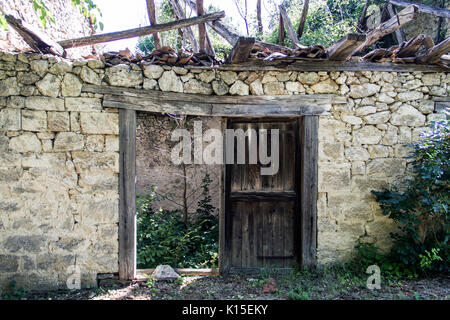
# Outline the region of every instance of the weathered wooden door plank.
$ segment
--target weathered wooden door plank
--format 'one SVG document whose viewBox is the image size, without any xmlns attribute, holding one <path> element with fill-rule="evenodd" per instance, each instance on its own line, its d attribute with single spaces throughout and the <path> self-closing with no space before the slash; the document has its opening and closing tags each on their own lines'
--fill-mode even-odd
<svg viewBox="0 0 450 320">
<path fill-rule="evenodd" d="M 136 114 L 135 110 L 119 109 L 119 147 L 120 151 L 119 192 L 120 196 L 119 201 L 119 278 L 122 280 L 131 280 L 135 278 L 136 274 L 136 186 Z"/>
</svg>

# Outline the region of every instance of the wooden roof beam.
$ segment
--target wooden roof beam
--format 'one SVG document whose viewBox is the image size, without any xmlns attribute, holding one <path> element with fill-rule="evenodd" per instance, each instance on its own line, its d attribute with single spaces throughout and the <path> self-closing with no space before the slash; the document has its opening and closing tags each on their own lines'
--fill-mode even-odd
<svg viewBox="0 0 450 320">
<path fill-rule="evenodd" d="M 60 41 L 58 42 L 64 49 L 70 48 L 89 45 L 123 39 L 143 36 L 157 32 L 169 31 L 169 30 L 185 28 L 186 27 L 220 19 L 221 18 L 225 17 L 225 12 L 223 11 L 213 13 L 191 18 L 178 20 L 167 23 L 137 28 L 116 32 L 101 34 L 74 39 Z"/>
<path fill-rule="evenodd" d="M 371 31 L 366 35 L 366 39 L 364 43 L 359 46 L 352 54 L 353 55 L 359 54 L 367 49 L 371 45 L 375 43 L 376 41 L 393 32 L 412 20 L 414 20 L 417 15 L 418 9 L 417 5 L 411 5 L 399 12 L 398 14 Z"/>
<path fill-rule="evenodd" d="M 435 63 L 439 63 L 442 56 L 446 54 L 450 51 L 450 37 L 449 37 L 437 45 L 436 45 L 430 49 L 423 55 L 417 58 L 416 60 L 418 63 L 429 64 Z"/>
<path fill-rule="evenodd" d="M 298 46 L 299 42 L 296 31 L 294 29 L 292 24 L 285 7 L 282 5 L 280 5 L 279 8 L 283 23 L 286 30 L 291 41 L 292 42 L 294 47 Z"/>
<path fill-rule="evenodd" d="M 239 39 L 234 46 L 228 58 L 227 59 L 227 63 L 239 63 L 247 61 L 250 53 L 255 43 L 255 38 L 249 37 L 240 37 Z"/>
<path fill-rule="evenodd" d="M 345 36 L 337 42 L 326 49 L 327 54 L 329 60 L 342 61 L 346 60 L 354 50 L 362 44 L 366 39 L 366 35 L 362 34 L 352 33 Z"/>
</svg>

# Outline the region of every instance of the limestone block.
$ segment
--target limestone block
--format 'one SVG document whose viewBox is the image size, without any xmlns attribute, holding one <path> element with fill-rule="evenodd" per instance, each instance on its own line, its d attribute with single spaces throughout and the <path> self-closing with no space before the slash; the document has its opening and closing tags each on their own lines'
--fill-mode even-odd
<svg viewBox="0 0 450 320">
<path fill-rule="evenodd" d="M 153 90 L 157 88 L 158 82 L 154 79 L 152 79 L 144 78 L 143 87 L 145 89 Z"/>
<path fill-rule="evenodd" d="M 317 93 L 335 93 L 338 91 L 339 87 L 336 83 L 336 82 L 330 79 L 327 79 L 311 86 L 311 89 Z"/>
<path fill-rule="evenodd" d="M 101 76 L 94 71 L 88 67 L 85 66 L 81 68 L 81 71 L 79 75 L 81 79 L 85 82 L 89 84 L 100 85 L 102 81 Z"/>
<path fill-rule="evenodd" d="M 64 77 L 61 87 L 61 92 L 64 97 L 76 97 L 80 96 L 82 87 L 82 83 L 80 79 L 75 75 L 71 73 L 67 73 Z"/>
<path fill-rule="evenodd" d="M 110 172 L 119 173 L 119 154 L 116 152 L 102 152 L 102 153 L 86 151 L 78 151 L 72 153 L 73 162 L 77 173 L 96 172 Z"/>
<path fill-rule="evenodd" d="M 152 278 L 158 281 L 171 281 L 176 280 L 181 277 L 175 272 L 173 268 L 168 265 L 158 265 L 152 274 Z"/>
<path fill-rule="evenodd" d="M 364 116 L 363 118 L 367 124 L 380 124 L 385 123 L 390 119 L 391 115 L 390 111 L 382 111 L 384 112 L 379 112 Z"/>
<path fill-rule="evenodd" d="M 195 79 L 190 80 L 184 84 L 184 92 L 187 93 L 201 94 L 206 95 L 211 95 L 213 92 L 213 88 L 212 90 L 211 84 L 199 81 Z"/>
<path fill-rule="evenodd" d="M 398 93 L 397 98 L 399 101 L 406 102 L 423 99 L 423 93 L 418 91 L 404 91 L 406 92 L 402 92 Z"/>
<path fill-rule="evenodd" d="M 439 86 L 441 81 L 439 73 L 427 73 L 422 76 L 422 81 L 424 85 L 428 86 L 435 85 Z"/>
<path fill-rule="evenodd" d="M 32 70 L 34 71 L 41 76 L 45 76 L 44 75 L 48 70 L 49 65 L 47 60 L 34 60 L 30 62 L 31 71 Z"/>
<path fill-rule="evenodd" d="M 119 140 L 118 136 L 113 135 L 109 135 L 105 137 L 105 151 L 119 151 Z"/>
<path fill-rule="evenodd" d="M 402 159 L 386 158 L 382 158 L 380 159 L 375 159 L 369 162 L 366 167 L 368 175 L 378 177 L 389 177 L 396 176 L 404 174 L 406 166 L 406 162 Z"/>
<path fill-rule="evenodd" d="M 88 112 L 97 112 L 102 110 L 101 100 L 97 98 L 96 98 L 75 97 L 77 98 L 65 98 L 65 104 L 67 111 Z"/>
<path fill-rule="evenodd" d="M 19 109 L 5 108 L 0 110 L 0 131 L 8 131 L 21 130 L 22 125 L 21 122 L 21 110 Z"/>
<path fill-rule="evenodd" d="M 87 63 L 89 68 L 94 69 L 101 69 L 105 67 L 105 63 L 104 65 L 103 61 L 94 59 L 89 59 Z"/>
<path fill-rule="evenodd" d="M 171 70 L 169 71 L 164 71 L 164 72 L 160 78 L 159 77 L 158 84 L 159 86 L 162 91 L 183 92 L 183 83 L 175 73 L 175 72 Z"/>
<path fill-rule="evenodd" d="M 144 72 L 145 77 L 152 79 L 159 79 L 162 75 L 164 71 L 164 70 L 161 66 L 155 65 L 147 65 L 149 66 L 144 66 L 143 72 Z"/>
<path fill-rule="evenodd" d="M 407 104 L 403 104 L 399 109 L 392 114 L 390 121 L 393 125 L 403 126 L 418 127 L 422 126 L 425 122 L 425 116 L 415 108 Z"/>
<path fill-rule="evenodd" d="M 230 88 L 229 93 L 232 95 L 242 95 L 244 96 L 249 94 L 249 86 L 242 81 L 240 80 L 236 80 Z"/>
<path fill-rule="evenodd" d="M 0 80 L 0 96 L 8 96 L 19 95 L 20 92 L 19 87 L 17 83 L 17 78 L 15 77 L 10 77 L 12 78 L 7 78 L 3 80 Z"/>
<path fill-rule="evenodd" d="M 229 89 L 225 82 L 222 80 L 215 80 L 213 81 L 212 82 L 212 88 L 215 94 L 220 96 L 221 95 L 225 95 L 227 94 Z"/>
<path fill-rule="evenodd" d="M 14 255 L 4 254 L 0 254 L 0 272 L 4 273 L 5 272 L 14 272 L 18 271 L 19 265 L 19 257 Z"/>
<path fill-rule="evenodd" d="M 350 171 L 351 167 L 349 163 L 328 163 L 320 162 L 318 170 L 318 192 L 324 192 L 340 190 L 348 190 L 350 187 Z"/>
<path fill-rule="evenodd" d="M 358 117 L 346 114 L 342 114 L 341 117 L 342 121 L 345 121 L 343 122 L 351 124 L 354 125 L 359 125 L 363 123 L 363 121 Z"/>
<path fill-rule="evenodd" d="M 223 71 L 219 73 L 221 79 L 228 85 L 232 85 L 237 79 L 237 73 L 233 71 Z"/>
<path fill-rule="evenodd" d="M 40 252 L 43 248 L 46 242 L 47 237 L 40 235 L 13 235 L 15 236 L 10 236 L 6 238 L 4 242 L 4 246 L 9 252 L 13 253 L 21 251 L 36 253 Z"/>
<path fill-rule="evenodd" d="M 347 147 L 349 148 L 345 148 L 345 158 L 351 161 L 364 161 L 369 159 L 369 153 L 365 148 L 361 147 Z"/>
<path fill-rule="evenodd" d="M 433 96 L 440 96 L 442 97 L 447 96 L 447 92 L 446 88 L 439 86 L 432 86 L 430 90 L 429 94 Z"/>
<path fill-rule="evenodd" d="M 67 151 L 82 150 L 84 147 L 84 135 L 73 132 L 59 132 L 56 136 L 54 144 L 54 151 Z"/>
<path fill-rule="evenodd" d="M 40 141 L 34 133 L 28 132 L 26 132 L 21 135 L 16 137 L 12 137 L 9 142 L 9 148 L 14 151 L 22 153 L 31 152 L 41 152 L 42 150 L 41 142 Z"/>
<path fill-rule="evenodd" d="M 88 134 L 109 134 L 118 135 L 119 131 L 119 118 L 117 113 L 91 113 L 81 112 L 80 114 L 81 132 Z"/>
<path fill-rule="evenodd" d="M 251 94 L 256 95 L 263 95 L 264 93 L 263 86 L 260 79 L 257 79 L 251 83 L 250 84 L 250 90 Z"/>
<path fill-rule="evenodd" d="M 69 113 L 67 112 L 53 112 L 49 111 L 47 114 L 48 128 L 48 130 L 55 132 L 64 132 L 70 131 L 70 120 Z"/>
<path fill-rule="evenodd" d="M 49 69 L 49 72 L 56 75 L 60 74 L 64 74 L 72 71 L 72 65 L 65 61 L 60 61 L 56 63 Z"/>
<path fill-rule="evenodd" d="M 56 76 L 52 74 L 48 73 L 43 79 L 37 82 L 36 81 L 36 86 L 42 95 L 56 98 L 59 94 L 60 89 L 61 85 L 61 80 Z"/>
<path fill-rule="evenodd" d="M 328 141 L 319 141 L 319 161 L 324 161 L 328 160 L 333 161 L 340 161 L 344 160 L 344 145 L 342 142 Z"/>
<path fill-rule="evenodd" d="M 411 147 L 404 144 L 394 145 L 394 156 L 398 158 L 406 158 L 412 155 L 414 148 Z"/>
<path fill-rule="evenodd" d="M 21 96 L 10 96 L 12 97 L 8 97 L 6 105 L 6 107 L 16 109 L 20 109 L 25 107 L 25 98 Z"/>
<path fill-rule="evenodd" d="M 381 87 L 378 85 L 370 83 L 364 83 L 366 84 L 358 85 L 351 85 L 350 88 L 350 96 L 353 98 L 362 98 L 371 96 L 379 92 Z"/>
<path fill-rule="evenodd" d="M 399 129 L 398 139 L 398 143 L 407 143 L 411 142 L 411 130 L 409 127 L 405 126 L 400 126 Z"/>
<path fill-rule="evenodd" d="M 297 93 L 301 93 L 305 92 L 305 90 L 304 88 L 299 82 L 295 81 L 287 81 L 285 85 L 288 92 Z"/>
<path fill-rule="evenodd" d="M 132 70 L 132 69 L 129 65 L 121 64 L 106 69 L 105 74 L 105 78 L 108 83 L 114 86 L 133 87 L 141 85 L 143 82 L 143 76 L 141 71 Z"/>
<path fill-rule="evenodd" d="M 358 116 L 364 116 L 366 115 L 375 113 L 377 110 L 377 108 L 373 106 L 362 106 L 364 107 L 360 107 L 355 110 L 355 114 Z"/>
<path fill-rule="evenodd" d="M 264 93 L 268 95 L 281 95 L 286 94 L 285 87 L 283 82 L 269 82 L 264 84 Z M 231 90 L 230 88 L 230 92 L 231 94 Z M 237 83 L 236 81 L 235 85 Z"/>
<path fill-rule="evenodd" d="M 25 106 L 27 109 L 34 110 L 58 111 L 64 111 L 64 100 L 59 98 L 54 98 L 38 96 L 34 96 L 30 97 L 27 97 L 25 101 Z"/>
<path fill-rule="evenodd" d="M 199 80 L 206 83 L 210 83 L 211 81 L 215 79 L 215 71 L 213 70 L 209 71 L 205 71 L 199 74 L 198 77 Z"/>
<path fill-rule="evenodd" d="M 104 145 L 104 136 L 102 135 L 88 135 L 86 138 L 86 143 L 85 141 L 86 147 L 86 149 L 89 151 L 94 151 L 99 152 L 103 151 Z"/>
<path fill-rule="evenodd" d="M 22 111 L 22 129 L 28 131 L 35 131 L 33 132 L 46 131 L 47 129 L 47 114 L 45 111 L 23 110 Z"/>
<path fill-rule="evenodd" d="M 313 85 L 319 82 L 320 78 L 318 74 L 315 72 L 299 72 L 297 78 L 297 80 L 303 84 L 312 85 Z"/>
<path fill-rule="evenodd" d="M 389 156 L 391 148 L 389 146 L 379 145 L 371 145 L 367 147 L 369 148 L 368 149 L 370 156 L 371 159 L 378 158 L 385 158 Z"/>
<path fill-rule="evenodd" d="M 354 143 L 367 144 L 376 144 L 380 142 L 381 138 L 381 131 L 374 126 L 368 125 L 366 125 L 360 129 L 353 131 L 353 141 Z"/>
<path fill-rule="evenodd" d="M 352 161 L 352 165 L 351 170 L 352 175 L 365 175 L 366 172 L 365 167 L 365 162 L 363 161 Z"/>
</svg>

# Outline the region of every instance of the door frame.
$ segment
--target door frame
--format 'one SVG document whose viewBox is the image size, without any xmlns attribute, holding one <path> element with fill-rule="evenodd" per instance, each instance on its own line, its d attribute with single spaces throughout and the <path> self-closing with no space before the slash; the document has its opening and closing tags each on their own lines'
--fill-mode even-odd
<svg viewBox="0 0 450 320">
<path fill-rule="evenodd" d="M 316 255 L 317 249 L 317 197 L 318 175 L 318 116 L 312 115 L 304 115 L 306 116 L 295 117 L 298 121 L 297 152 L 295 152 L 296 174 L 296 187 L 298 196 L 296 208 L 297 212 L 295 221 L 300 224 L 294 232 L 294 241 L 299 241 L 295 245 L 297 249 L 297 262 L 300 267 L 315 265 L 317 259 Z M 229 229 L 229 216 L 228 212 L 230 203 L 229 198 L 230 192 L 226 189 L 230 184 L 228 171 L 231 165 L 227 165 L 225 160 L 226 156 L 224 148 L 223 157 L 223 162 L 220 180 L 220 189 L 221 193 L 219 205 L 219 270 L 220 274 L 228 274 L 232 270 L 231 265 L 231 248 L 226 236 Z M 222 122 L 222 133 L 228 126 L 228 119 L 224 118 Z M 292 120 L 292 117 L 276 118 L 278 120 Z M 258 120 L 269 120 L 271 116 L 258 118 Z M 223 145 L 225 145 L 225 135 L 223 135 Z M 250 117 L 248 120 L 253 121 Z"/>
<path fill-rule="evenodd" d="M 316 261 L 317 237 L 317 184 L 318 120 L 319 116 L 327 112 L 332 104 L 346 104 L 346 99 L 337 95 L 330 95 L 244 96 L 203 96 L 192 94 L 180 94 L 130 88 L 118 88 L 91 85 L 83 87 L 84 92 L 104 94 L 103 107 L 115 108 L 119 109 L 119 231 L 118 239 L 119 243 L 118 261 L 119 280 L 135 280 L 137 263 L 136 258 L 136 111 L 140 111 L 163 114 L 167 112 L 174 112 L 186 115 L 209 116 L 218 116 L 224 119 L 234 117 L 280 117 L 284 118 L 293 117 L 300 117 L 301 142 L 300 158 L 301 164 L 300 186 L 301 204 L 300 208 L 301 220 L 301 249 L 300 266 L 307 266 L 314 265 Z M 222 194 L 220 198 L 219 213 L 220 228 L 219 235 L 219 272 L 228 273 L 228 262 L 224 256 L 225 200 L 223 194 L 223 180 L 226 175 L 226 165 L 223 165 L 221 181 Z M 139 99 L 130 99 L 137 95 Z M 226 129 L 226 119 L 224 123 Z"/>
</svg>

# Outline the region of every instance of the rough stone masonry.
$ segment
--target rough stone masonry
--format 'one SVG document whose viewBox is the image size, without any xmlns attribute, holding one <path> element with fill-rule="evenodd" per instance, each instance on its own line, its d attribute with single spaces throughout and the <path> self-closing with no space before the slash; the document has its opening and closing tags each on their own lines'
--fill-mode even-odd
<svg viewBox="0 0 450 320">
<path fill-rule="evenodd" d="M 426 131 L 431 121 L 446 119 L 445 103 L 435 101 L 449 95 L 450 73 L 394 72 L 305 72 L 289 71 L 241 72 L 189 69 L 165 66 L 132 64 L 107 67 L 100 60 L 70 61 L 49 56 L 0 53 L 0 285 L 5 286 L 14 279 L 19 287 L 31 289 L 65 288 L 69 266 L 80 267 L 82 286 L 95 286 L 98 273 L 118 273 L 118 110 L 102 107 L 102 95 L 82 93 L 83 83 L 110 86 L 119 86 L 209 95 L 266 95 L 332 93 L 347 97 L 348 104 L 329 106 L 329 111 L 319 117 L 318 263 L 329 263 L 343 261 L 351 257 L 356 240 L 373 243 L 386 250 L 390 244 L 389 232 L 396 228 L 381 213 L 370 191 L 405 178 L 411 171 L 409 148 L 404 144 L 419 139 L 420 132 Z"/>
</svg>

